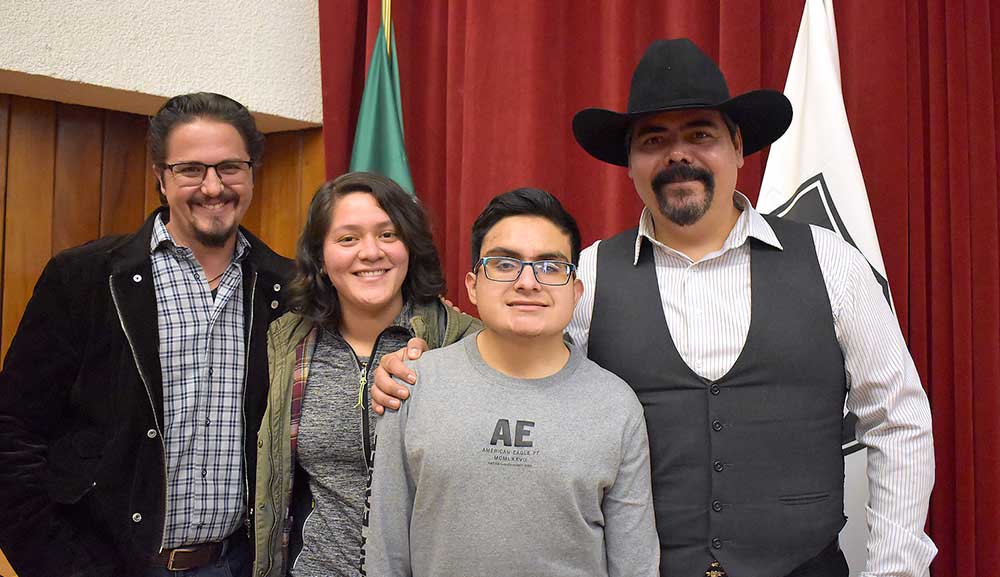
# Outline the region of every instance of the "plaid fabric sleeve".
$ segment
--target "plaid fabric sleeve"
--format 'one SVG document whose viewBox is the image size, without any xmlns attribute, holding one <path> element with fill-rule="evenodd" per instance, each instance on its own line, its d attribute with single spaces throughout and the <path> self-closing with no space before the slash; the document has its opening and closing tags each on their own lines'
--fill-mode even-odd
<svg viewBox="0 0 1000 577">
<path fill-rule="evenodd" d="M 289 506 L 286 512 L 286 522 L 284 527 L 282 543 L 283 554 L 287 557 L 287 551 L 294 520 L 291 514 L 292 493 L 293 489 L 296 464 L 297 438 L 301 416 L 303 398 L 308 377 L 308 372 L 312 354 L 314 350 L 319 328 L 315 326 L 295 348 L 295 364 L 293 374 L 291 397 L 290 432 L 290 444 L 292 465 L 288 489 L 288 500 Z"/>
</svg>

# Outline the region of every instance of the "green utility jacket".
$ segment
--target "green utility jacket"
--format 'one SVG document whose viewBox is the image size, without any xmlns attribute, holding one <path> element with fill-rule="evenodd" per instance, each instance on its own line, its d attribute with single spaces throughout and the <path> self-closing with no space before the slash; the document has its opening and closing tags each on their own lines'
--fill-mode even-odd
<svg viewBox="0 0 1000 577">
<path fill-rule="evenodd" d="M 313 322 L 295 313 L 288 313 L 270 325 L 268 333 L 268 357 L 270 384 L 267 406 L 257 438 L 257 456 L 256 487 L 254 503 L 255 545 L 254 577 L 284 577 L 288 574 L 286 532 L 288 522 L 287 517 L 292 499 L 292 481 L 295 475 L 295 468 L 291 447 L 292 386 L 296 361 L 296 350 L 317 326 Z M 451 344 L 481 329 L 481 323 L 476 319 L 435 301 L 427 304 L 414 304 L 409 324 L 412 336 L 424 339 L 431 349 Z M 295 491 L 299 492 L 301 479 L 295 479 Z M 365 390 L 365 403 L 370 402 Z M 312 349 L 304 353 L 311 357 Z M 315 335 L 311 344 L 315 347 Z"/>
</svg>

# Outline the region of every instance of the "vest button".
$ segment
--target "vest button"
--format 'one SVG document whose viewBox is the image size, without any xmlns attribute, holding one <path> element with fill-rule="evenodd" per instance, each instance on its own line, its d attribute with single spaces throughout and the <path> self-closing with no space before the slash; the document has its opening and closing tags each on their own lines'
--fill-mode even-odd
<svg viewBox="0 0 1000 577">
<path fill-rule="evenodd" d="M 149 429 L 147 432 L 147 437 L 151 439 L 156 438 L 158 432 L 154 429 Z"/>
<path fill-rule="evenodd" d="M 722 472 L 724 469 L 724 465 L 721 461 L 717 460 L 713 462 L 713 467 L 716 472 Z"/>
<path fill-rule="evenodd" d="M 723 507 L 722 508 L 722 503 L 718 500 L 713 500 L 712 504 L 711 505 L 713 511 L 717 512 L 721 512 Z"/>
<path fill-rule="evenodd" d="M 712 429 L 717 432 L 721 431 L 723 428 L 723 424 L 718 420 L 714 420 L 712 424 Z"/>
<path fill-rule="evenodd" d="M 722 547 L 722 541 L 718 538 L 713 538 L 711 542 L 714 549 L 721 549 Z"/>
<path fill-rule="evenodd" d="M 716 384 L 712 384 L 710 387 L 710 391 L 712 395 L 719 395 L 721 390 L 721 388 Z"/>
<path fill-rule="evenodd" d="M 133 522 L 138 523 L 142 521 L 142 516 L 140 513 L 136 512 L 137 513 L 133 513 L 132 518 Z"/>
</svg>

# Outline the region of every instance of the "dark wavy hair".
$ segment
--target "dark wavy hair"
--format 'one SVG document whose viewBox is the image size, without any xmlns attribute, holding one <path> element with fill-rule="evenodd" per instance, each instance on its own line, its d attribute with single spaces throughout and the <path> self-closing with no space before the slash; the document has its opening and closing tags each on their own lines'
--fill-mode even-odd
<svg viewBox="0 0 1000 577">
<path fill-rule="evenodd" d="M 262 162 L 264 152 L 265 136 L 257 129 L 254 118 L 244 105 L 226 96 L 213 93 L 193 93 L 173 97 L 163 104 L 155 116 L 150 119 L 148 133 L 148 142 L 151 160 L 159 171 L 166 160 L 167 150 L 167 140 L 171 131 L 178 125 L 189 123 L 199 119 L 209 119 L 228 124 L 234 127 L 241 136 L 255 168 Z M 166 199 L 157 180 L 157 188 L 162 206 L 166 206 Z"/>
<path fill-rule="evenodd" d="M 338 328 L 341 318 L 341 309 L 337 291 L 323 271 L 323 246 L 332 221 L 332 210 L 339 199 L 349 194 L 361 192 L 372 195 L 378 204 L 389 216 L 409 253 L 408 271 L 402 286 L 404 302 L 426 303 L 434 300 L 446 290 L 438 253 L 433 241 L 426 213 L 418 199 L 404 191 L 395 181 L 377 174 L 364 172 L 350 172 L 325 183 L 316 191 L 309 208 L 306 223 L 297 244 L 295 277 L 288 286 L 289 305 L 292 310 L 326 327 Z"/>
</svg>

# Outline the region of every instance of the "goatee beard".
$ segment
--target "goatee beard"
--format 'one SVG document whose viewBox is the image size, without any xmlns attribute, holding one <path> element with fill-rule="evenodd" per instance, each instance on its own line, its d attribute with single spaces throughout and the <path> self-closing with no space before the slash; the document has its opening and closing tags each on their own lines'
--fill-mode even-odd
<svg viewBox="0 0 1000 577">
<path fill-rule="evenodd" d="M 222 232 L 212 231 L 205 231 L 195 228 L 194 233 L 195 239 L 204 246 L 208 247 L 219 248 L 224 247 L 227 241 L 234 236 L 237 226 L 234 226 Z"/>
<path fill-rule="evenodd" d="M 207 247 L 219 248 L 224 247 L 227 242 L 235 235 L 238 227 L 238 222 L 234 222 L 230 227 L 222 229 L 213 225 L 222 220 L 218 218 L 211 218 L 210 222 L 210 226 L 208 230 L 199 229 L 196 225 L 192 227 L 195 240 Z M 239 202 L 239 198 L 236 193 L 228 189 L 224 189 L 217 200 L 226 203 L 231 203 L 236 207 Z M 204 197 L 199 195 L 192 198 L 192 202 L 196 203 L 200 203 L 205 201 Z"/>
<path fill-rule="evenodd" d="M 651 186 L 662 214 L 674 223 L 680 226 L 689 226 L 695 223 L 705 215 L 710 207 L 714 196 L 714 178 L 711 172 L 704 169 L 685 164 L 676 164 L 657 173 L 652 181 Z M 704 186 L 705 192 L 702 202 L 694 203 L 680 203 L 674 204 L 664 191 L 664 187 L 670 184 L 695 181 L 701 182 Z M 695 193 L 687 189 L 681 189 L 678 196 L 682 199 Z"/>
</svg>

